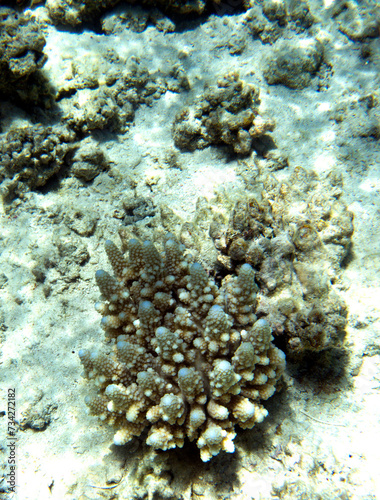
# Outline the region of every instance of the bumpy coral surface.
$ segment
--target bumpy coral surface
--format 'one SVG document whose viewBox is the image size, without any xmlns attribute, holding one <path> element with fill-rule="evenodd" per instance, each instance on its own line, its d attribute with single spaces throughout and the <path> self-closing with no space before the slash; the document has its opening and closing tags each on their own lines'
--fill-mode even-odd
<svg viewBox="0 0 380 500">
<path fill-rule="evenodd" d="M 258 107 L 260 103 L 258 90 L 254 86 L 241 81 L 237 72 L 231 72 L 219 79 L 216 86 L 212 86 L 205 90 L 204 94 L 198 96 L 193 106 L 183 109 L 177 116 L 174 122 L 172 134 L 176 146 L 181 149 L 188 150 L 202 149 L 212 144 L 223 144 L 231 146 L 237 154 L 248 154 L 254 147 L 254 141 L 274 129 L 274 121 L 265 121 L 258 115 Z"/>
<path fill-rule="evenodd" d="M 190 263 L 183 253 L 184 249 L 172 234 L 167 234 L 162 254 L 149 240 L 142 243 L 134 238 L 128 242 L 129 257 L 125 258 L 111 241 L 106 241 L 106 252 L 114 272 L 114 277 L 101 270 L 95 274 L 103 299 L 95 308 L 103 315 L 102 322 L 109 344 L 98 350 L 81 350 L 79 354 L 87 377 L 93 380 L 99 392 L 86 400 L 91 412 L 118 429 L 114 438 L 115 444 L 124 444 L 148 427 L 146 443 L 156 449 L 164 450 L 183 446 L 186 437 L 197 444 L 203 462 L 222 451 L 234 452 L 235 425 L 248 429 L 263 420 L 267 412 L 260 402 L 274 395 L 276 382 L 284 371 L 285 355 L 272 344 L 271 328 L 266 320 L 256 318 L 254 314 L 256 303 L 256 287 L 253 268 L 248 263 L 241 266 L 237 275 L 226 280 L 219 287 L 199 263 Z"/>
</svg>

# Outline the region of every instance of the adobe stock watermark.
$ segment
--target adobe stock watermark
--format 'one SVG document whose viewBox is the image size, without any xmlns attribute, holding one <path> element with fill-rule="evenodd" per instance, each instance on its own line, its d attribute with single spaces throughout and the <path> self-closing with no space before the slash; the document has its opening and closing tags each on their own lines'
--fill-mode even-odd
<svg viewBox="0 0 380 500">
<path fill-rule="evenodd" d="M 16 410 L 16 388 L 9 388 L 7 392 L 7 440 L 6 447 L 8 451 L 6 481 L 7 491 L 15 493 L 16 492 L 17 462 L 17 455 L 16 453 L 17 443 Z"/>
</svg>

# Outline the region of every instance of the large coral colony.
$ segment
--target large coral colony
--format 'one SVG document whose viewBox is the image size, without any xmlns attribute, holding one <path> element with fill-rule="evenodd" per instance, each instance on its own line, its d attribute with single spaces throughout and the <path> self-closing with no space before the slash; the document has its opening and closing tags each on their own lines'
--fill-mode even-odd
<svg viewBox="0 0 380 500">
<path fill-rule="evenodd" d="M 265 418 L 267 411 L 260 402 L 272 396 L 277 382 L 285 369 L 285 354 L 273 345 L 270 324 L 264 319 L 257 319 L 255 313 L 257 288 L 252 267 L 246 263 L 241 266 L 236 276 L 225 278 L 219 287 L 199 263 L 193 262 L 185 255 L 184 248 L 172 234 L 166 234 L 162 253 L 149 241 L 141 242 L 136 239 L 129 240 L 127 258 L 110 240 L 105 243 L 106 252 L 114 273 L 114 277 L 102 270 L 97 271 L 96 278 L 103 300 L 95 305 L 102 318 L 101 323 L 108 341 L 103 350 L 80 350 L 79 354 L 87 377 L 94 381 L 98 391 L 85 399 L 89 411 L 116 428 L 114 443 L 122 446 L 147 428 L 146 443 L 154 448 L 164 450 L 183 446 L 186 437 L 197 444 L 202 461 L 207 461 L 221 451 L 234 452 L 235 425 L 244 429 L 251 428 Z"/>
</svg>

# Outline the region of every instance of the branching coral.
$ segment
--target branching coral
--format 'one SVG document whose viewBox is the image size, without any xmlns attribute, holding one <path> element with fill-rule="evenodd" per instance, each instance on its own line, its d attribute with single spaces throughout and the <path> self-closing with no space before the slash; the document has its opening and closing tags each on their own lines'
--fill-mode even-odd
<svg viewBox="0 0 380 500">
<path fill-rule="evenodd" d="M 167 449 L 183 446 L 186 437 L 197 443 L 203 462 L 222 451 L 234 452 L 235 425 L 245 428 L 251 428 L 266 417 L 267 412 L 260 402 L 274 395 L 276 382 L 284 371 L 285 355 L 271 343 L 272 338 L 269 323 L 254 316 L 257 288 L 252 267 L 248 264 L 242 265 L 237 276 L 229 278 L 219 287 L 198 262 L 191 264 L 184 254 L 184 247 L 178 243 L 173 235 L 168 234 L 161 254 L 149 240 L 142 243 L 135 239 L 130 240 L 128 247 L 129 255 L 127 259 L 111 241 L 106 241 L 106 252 L 114 272 L 114 277 L 101 270 L 96 273 L 96 279 L 104 301 L 95 306 L 102 315 L 102 325 L 110 344 L 101 350 L 81 350 L 79 354 L 87 377 L 93 380 L 99 393 L 85 400 L 91 412 L 118 429 L 113 440 L 117 444 L 124 444 L 148 427 L 146 443 L 156 449 Z"/>
</svg>

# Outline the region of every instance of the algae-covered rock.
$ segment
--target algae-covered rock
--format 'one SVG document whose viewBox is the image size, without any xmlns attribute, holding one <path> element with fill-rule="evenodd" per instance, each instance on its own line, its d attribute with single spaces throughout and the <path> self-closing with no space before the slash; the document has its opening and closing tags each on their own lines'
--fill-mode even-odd
<svg viewBox="0 0 380 500">
<path fill-rule="evenodd" d="M 279 182 L 273 174 L 256 177 L 256 183 L 262 185 L 258 191 L 236 194 L 232 197 L 224 191 L 218 193 L 216 199 L 198 204 L 199 208 L 190 229 L 194 241 L 200 240 L 203 233 L 200 229 L 209 221 L 209 233 L 219 253 L 217 260 L 221 275 L 232 275 L 245 263 L 249 263 L 255 271 L 255 279 L 259 288 L 257 314 L 269 322 L 275 337 L 286 347 L 287 353 L 297 356 L 307 351 L 320 351 L 340 345 L 344 339 L 347 313 L 346 306 L 336 287 L 340 279 L 343 264 L 349 252 L 353 230 L 353 215 L 339 199 L 342 191 L 342 178 L 333 172 L 322 178 L 297 166 L 287 182 Z M 210 252 L 206 248 L 199 250 L 201 254 Z"/>
<path fill-rule="evenodd" d="M 108 8 L 112 7 L 119 3 L 120 0 L 87 0 L 83 1 L 77 0 L 47 0 L 46 5 L 50 18 L 54 23 L 75 26 L 79 25 L 85 21 L 94 21 Z"/>
<path fill-rule="evenodd" d="M 51 177 L 57 174 L 65 164 L 69 155 L 75 148 L 74 144 L 75 134 L 64 127 L 59 125 L 46 127 L 40 124 L 36 125 L 11 129 L 0 142 L 0 163 L 1 195 L 5 203 L 11 202 L 15 197 L 23 195 L 26 191 L 44 186 Z"/>
<path fill-rule="evenodd" d="M 31 77 L 42 67 L 46 60 L 43 50 L 46 42 L 39 25 L 31 16 L 23 13 L 21 14 L 10 8 L 0 7 L 0 94 L 13 97 L 23 97 L 33 92 L 33 87 L 35 83 Z"/>
<path fill-rule="evenodd" d="M 313 38 L 296 38 L 291 40 L 280 40 L 276 42 L 267 57 L 265 67 L 263 71 L 264 76 L 269 84 L 282 84 L 293 89 L 301 89 L 309 85 L 312 81 L 312 77 L 318 70 L 323 60 L 323 45 L 317 40 Z"/>
<path fill-rule="evenodd" d="M 262 4 L 263 13 L 268 19 L 272 21 L 277 21 L 281 25 L 285 25 L 287 18 L 287 11 L 286 4 L 284 0 L 264 0 Z"/>
<path fill-rule="evenodd" d="M 105 129 L 117 132 L 121 130 L 121 123 L 119 113 L 119 109 L 111 93 L 106 87 L 92 90 L 87 89 L 83 90 L 78 90 L 77 94 L 69 101 L 74 105 L 70 106 L 65 106 L 70 110 L 63 116 L 63 121 L 72 129 L 76 132 L 87 133 L 93 130 L 103 130 Z M 81 99 L 85 100 L 82 106 L 74 104 Z"/>
<path fill-rule="evenodd" d="M 271 22 L 264 14 L 259 4 L 255 4 L 250 8 L 249 8 L 243 18 L 243 22 L 248 28 L 250 32 L 253 36 L 258 38 L 264 43 L 274 43 L 281 35 L 280 24 Z"/>
<path fill-rule="evenodd" d="M 337 99 L 329 114 L 331 119 L 334 120 L 339 128 L 339 135 L 342 141 L 352 142 L 352 139 L 358 138 L 369 138 L 380 139 L 380 106 L 377 93 L 371 93 L 360 95 L 346 95 L 343 93 L 340 99 Z"/>
<path fill-rule="evenodd" d="M 246 0 L 243 2 L 247 11 L 243 18 L 243 23 L 246 25 L 253 36 L 258 38 L 265 44 L 269 43 L 272 44 L 281 37 L 286 38 L 289 36 L 289 32 L 304 33 L 311 27 L 315 20 L 311 12 L 307 3 L 302 0 L 263 0 L 259 2 L 255 0 Z"/>
<path fill-rule="evenodd" d="M 254 141 L 274 129 L 274 122 L 270 120 L 265 121 L 258 115 L 259 97 L 259 91 L 252 85 L 241 80 L 236 72 L 231 72 L 218 79 L 217 85 L 208 87 L 202 95 L 197 96 L 193 105 L 182 109 L 177 115 L 174 122 L 172 132 L 175 145 L 182 150 L 193 151 L 197 149 L 202 149 L 210 145 L 229 145 L 235 153 L 246 155 L 253 149 Z"/>
<path fill-rule="evenodd" d="M 131 57 L 127 64 L 112 53 L 106 53 L 109 59 L 99 64 L 97 60 L 83 63 L 76 61 L 75 68 L 75 74 L 69 76 L 58 90 L 59 101 L 63 116 L 61 120 L 77 133 L 87 134 L 94 130 L 106 130 L 114 132 L 125 132 L 135 116 L 135 112 L 140 105 L 144 104 L 149 106 L 163 95 L 168 89 L 174 92 L 180 92 L 188 88 L 189 84 L 186 74 L 180 65 L 172 65 L 166 74 L 159 71 L 151 72 L 135 57 Z"/>
<path fill-rule="evenodd" d="M 343 8 L 339 9 L 335 14 L 339 30 L 343 33 L 350 39 L 354 41 L 363 41 L 367 39 L 379 37 L 380 11 L 380 6 L 371 7 L 353 2 L 345 2 Z"/>
<path fill-rule="evenodd" d="M 288 11 L 290 22 L 294 23 L 296 31 L 302 31 L 309 28 L 314 22 L 314 17 L 310 11 L 309 5 L 306 1 L 302 0 L 288 0 Z"/>
<path fill-rule="evenodd" d="M 87 0 L 83 1 L 79 0 L 47 0 L 46 5 L 50 17 L 54 23 L 75 26 L 82 24 L 84 22 L 97 22 L 100 16 L 108 10 L 120 3 L 120 0 Z M 130 0 L 126 3 L 136 4 L 148 8 L 158 8 L 165 13 L 174 14 L 200 14 L 205 10 L 206 0 L 176 0 L 168 2 L 165 0 L 144 0 L 142 1 Z"/>
<path fill-rule="evenodd" d="M 103 151 L 93 139 L 89 138 L 82 141 L 79 147 L 74 154 L 72 161 L 71 173 L 76 177 L 84 181 L 91 181 L 100 173 L 108 168 L 108 163 Z"/>
</svg>

